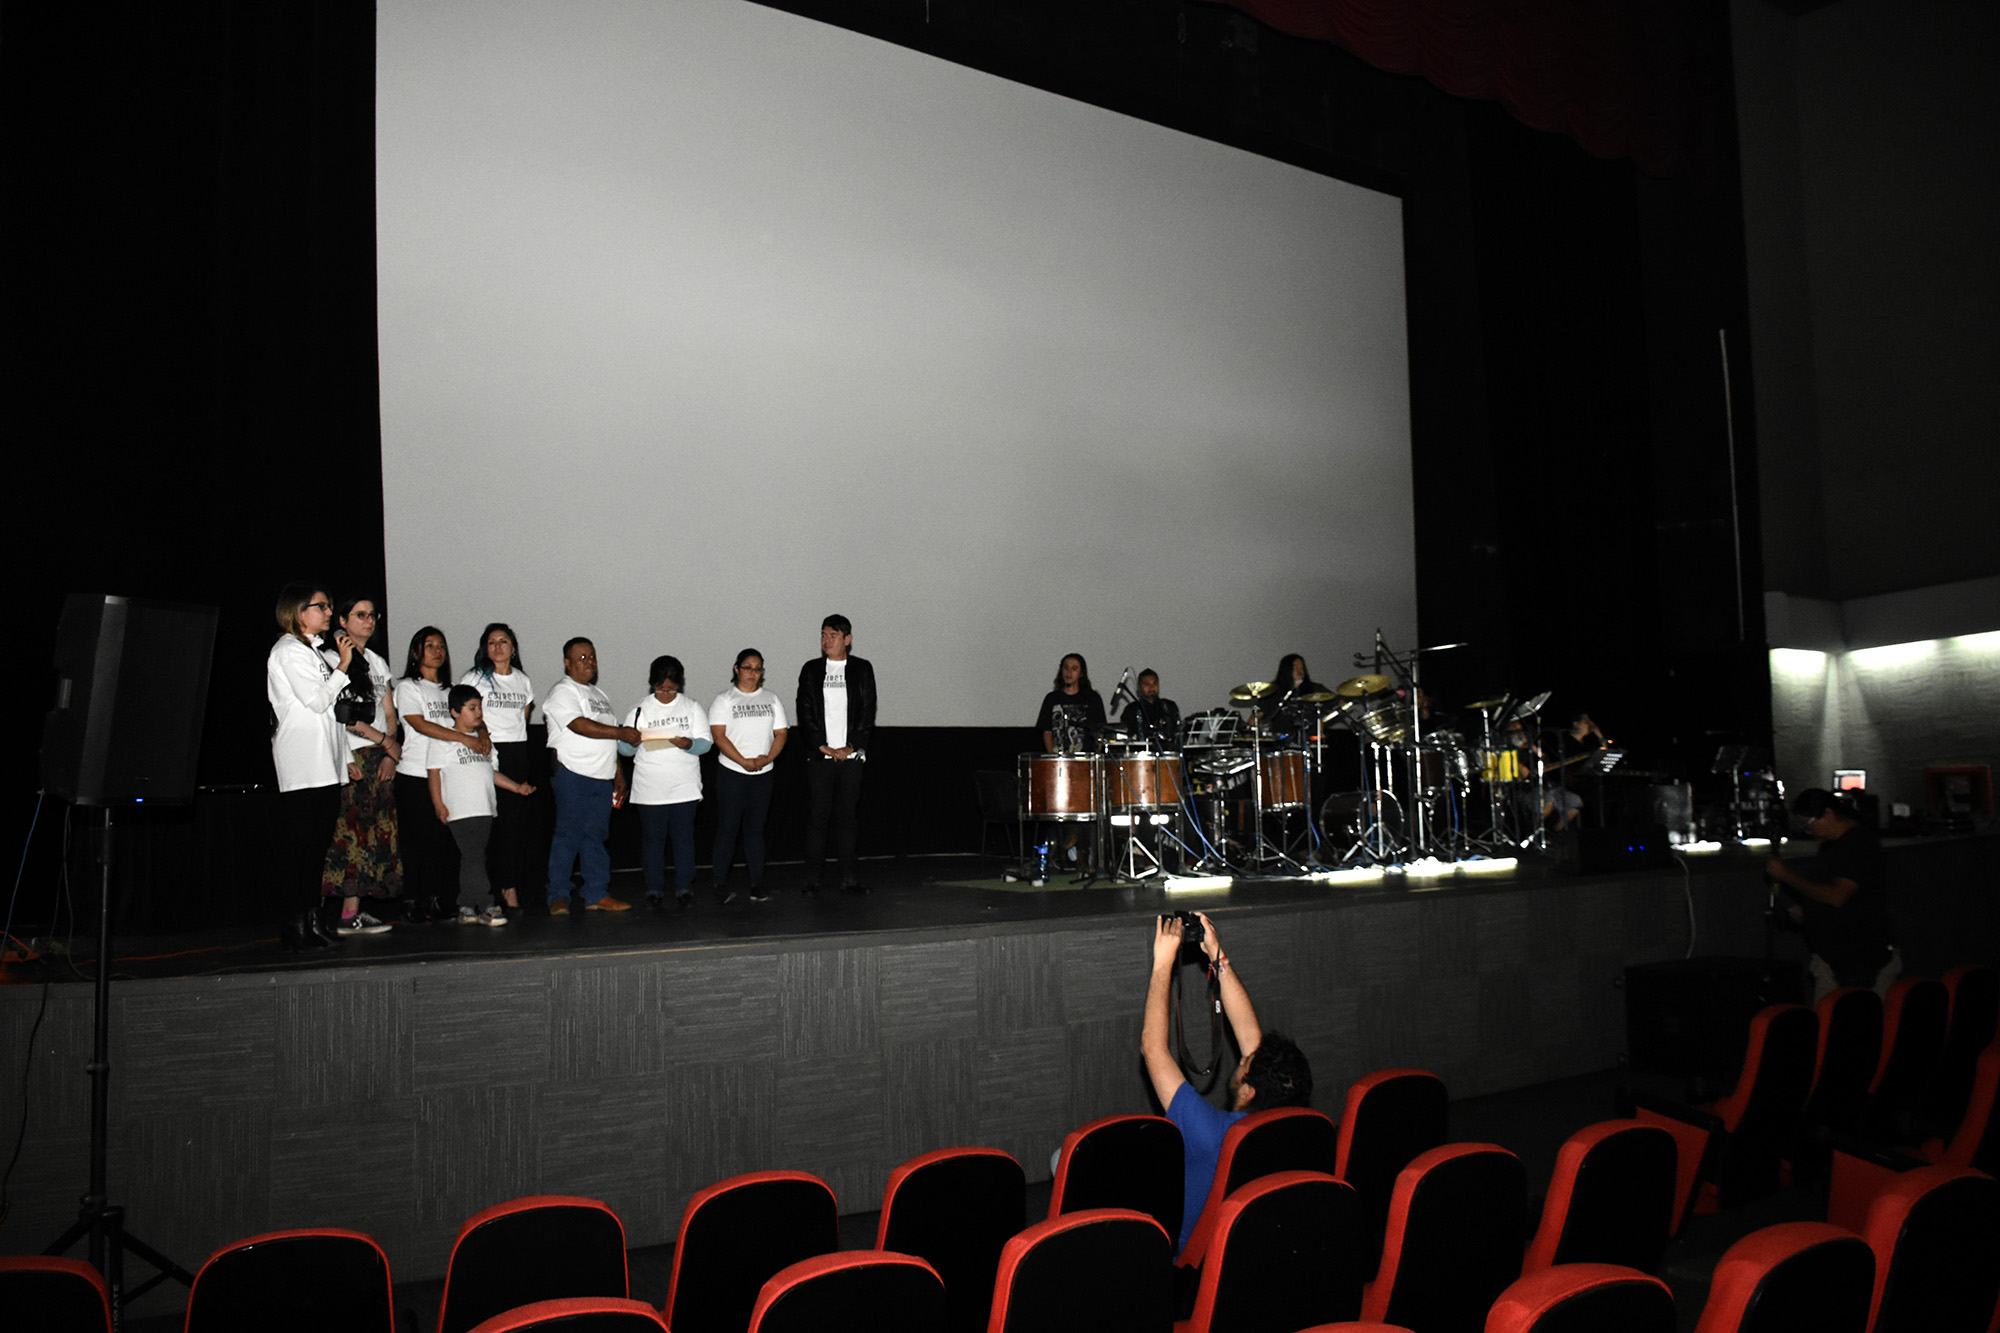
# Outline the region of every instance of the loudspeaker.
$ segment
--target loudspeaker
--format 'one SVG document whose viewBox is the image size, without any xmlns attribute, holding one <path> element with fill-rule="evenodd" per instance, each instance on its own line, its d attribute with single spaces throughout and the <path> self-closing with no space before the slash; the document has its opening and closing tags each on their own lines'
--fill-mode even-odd
<svg viewBox="0 0 2000 1333">
<path fill-rule="evenodd" d="M 105 595 L 72 593 L 66 599 L 58 628 L 55 659 L 58 681 L 55 703 L 45 720 L 41 753 L 42 782 L 47 791 L 80 806 L 191 802 L 219 611 L 215 608 Z"/>
<path fill-rule="evenodd" d="M 1579 869 L 1586 874 L 1601 874 L 1633 869 L 1665 867 L 1672 864 L 1670 844 L 1664 825 L 1653 823 L 1605 827 L 1579 826 L 1578 831 Z"/>
<path fill-rule="evenodd" d="M 1739 1072 L 1751 1017 L 1770 1004 L 1801 1002 L 1805 993 L 1803 968 L 1798 962 L 1732 957 L 1704 957 L 1628 966 L 1624 974 L 1628 1057 L 1631 1067 L 1638 1071 L 1703 1079 L 1724 1084 Z"/>
</svg>

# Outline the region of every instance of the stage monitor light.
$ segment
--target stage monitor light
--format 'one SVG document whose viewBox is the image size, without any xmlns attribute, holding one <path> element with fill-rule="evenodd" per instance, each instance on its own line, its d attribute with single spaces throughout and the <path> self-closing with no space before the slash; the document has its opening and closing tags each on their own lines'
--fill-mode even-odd
<svg viewBox="0 0 2000 1333">
<path fill-rule="evenodd" d="M 1867 785 L 1865 769 L 1834 769 L 1833 773 L 1832 790 L 1837 793 L 1864 792 Z"/>
</svg>

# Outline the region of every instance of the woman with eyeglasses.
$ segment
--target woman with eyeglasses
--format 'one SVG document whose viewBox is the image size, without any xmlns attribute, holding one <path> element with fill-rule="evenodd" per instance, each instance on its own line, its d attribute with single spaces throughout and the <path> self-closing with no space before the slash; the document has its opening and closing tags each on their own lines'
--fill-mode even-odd
<svg viewBox="0 0 2000 1333">
<path fill-rule="evenodd" d="M 353 638 L 343 631 L 334 633 L 324 655 L 320 647 L 333 622 L 333 607 L 324 591 L 308 584 L 291 583 L 279 593 L 274 611 L 281 634 L 267 656 L 267 697 L 273 717 L 272 752 L 279 795 L 281 891 L 285 905 L 284 948 L 298 950 L 326 947 L 334 942 L 320 921 L 321 873 L 341 803 L 341 788 L 348 778 L 349 746 L 333 705 L 347 685 L 358 653 Z"/>
<path fill-rule="evenodd" d="M 736 656 L 731 686 L 721 693 L 707 711 L 715 747 L 720 752 L 716 794 L 718 821 L 712 859 L 715 892 L 725 904 L 736 897 L 727 885 L 740 829 L 752 902 L 763 902 L 769 897 L 763 887 L 765 864 L 765 830 L 773 787 L 773 766 L 784 747 L 789 725 L 778 695 L 764 688 L 764 660 L 758 650 L 746 648 Z"/>
<path fill-rule="evenodd" d="M 340 632 L 353 641 L 355 652 L 348 671 L 349 681 L 335 705 L 336 719 L 342 723 L 348 748 L 348 777 L 331 845 L 326 852 L 321 889 L 322 899 L 341 899 L 339 920 L 332 930 L 339 936 L 386 933 L 391 926 L 360 908 L 361 897 L 386 898 L 397 896 L 401 883 L 393 783 L 400 747 L 394 735 L 398 723 L 391 692 L 391 673 L 385 659 L 366 646 L 379 623 L 376 603 L 370 598 L 347 597 L 335 609 Z"/>
</svg>

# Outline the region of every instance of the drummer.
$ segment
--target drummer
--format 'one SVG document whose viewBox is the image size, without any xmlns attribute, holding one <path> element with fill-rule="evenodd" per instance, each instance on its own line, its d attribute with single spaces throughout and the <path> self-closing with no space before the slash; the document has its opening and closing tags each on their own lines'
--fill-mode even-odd
<svg viewBox="0 0 2000 1333">
<path fill-rule="evenodd" d="M 1161 698 L 1159 676 L 1155 670 L 1147 667 L 1137 678 L 1138 698 L 1125 709 L 1121 717 L 1121 724 L 1130 736 L 1145 743 L 1147 749 L 1156 750 L 1179 750 L 1180 709 L 1173 700 Z"/>
<path fill-rule="evenodd" d="M 1257 705 L 1263 725 L 1281 741 L 1302 742 L 1315 729 L 1318 713 L 1316 706 L 1302 701 L 1302 696 L 1331 693 L 1326 687 L 1312 680 L 1308 666 L 1302 654 L 1292 653 L 1282 657 L 1271 686 L 1260 699 Z"/>
<path fill-rule="evenodd" d="M 1088 751 L 1106 724 L 1106 711 L 1102 700 L 1091 685 L 1086 662 L 1081 654 L 1071 653 L 1062 657 L 1053 688 L 1043 699 L 1036 724 L 1041 736 L 1044 751 L 1051 754 Z"/>
</svg>

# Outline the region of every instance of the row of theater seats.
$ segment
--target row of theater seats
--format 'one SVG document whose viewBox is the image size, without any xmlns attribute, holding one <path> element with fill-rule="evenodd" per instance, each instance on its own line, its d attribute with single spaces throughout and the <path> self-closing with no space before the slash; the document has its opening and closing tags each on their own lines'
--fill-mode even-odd
<svg viewBox="0 0 2000 1333">
<path fill-rule="evenodd" d="M 2000 1173 L 2000 1131 L 1993 1114 L 2000 1083 L 2000 1052 L 1993 1049 L 2000 1017 L 2000 984 L 1991 968 L 1965 966 L 1938 980 L 1907 978 L 1894 983 L 1885 1002 L 1862 987 L 1834 990 L 1815 1007 L 1776 1004 L 1758 1013 L 1750 1023 L 1743 1064 L 1733 1091 L 1712 1105 L 1692 1106 L 1635 1094 L 1630 1109 L 1640 1121 L 1664 1128 L 1679 1141 L 1682 1176 L 1676 1211 L 1716 1212 L 1772 1192 L 1791 1181 L 1831 1178 L 1837 1220 L 1856 1221 L 1859 1206 L 1894 1172 L 1932 1163 Z"/>
<path fill-rule="evenodd" d="M 1584 1128 L 1562 1147 L 1538 1227 L 1524 1249 L 1525 1178 L 1518 1158 L 1495 1144 L 1445 1144 L 1446 1089 L 1425 1070 L 1380 1070 L 1350 1087 L 1339 1121 L 1299 1107 L 1251 1115 L 1230 1129 L 1200 1221 L 1178 1261 L 1181 1297 L 1173 1295 L 1171 1240 L 1182 1212 L 1179 1130 L 1160 1116 L 1115 1116 L 1081 1127 L 1064 1141 L 1047 1222 L 1025 1230 L 1025 1178 L 1017 1161 L 993 1148 L 939 1150 L 903 1164 L 889 1180 L 874 1250 L 837 1256 L 837 1208 L 829 1186 L 804 1172 L 761 1172 L 711 1186 L 687 1205 L 664 1307 L 630 1306 L 622 1225 L 600 1202 L 543 1195 L 493 1207 L 467 1220 L 450 1257 L 438 1333 L 538 1326 L 523 1320 L 662 1320 L 679 1333 L 783 1333 L 790 1323 L 842 1326 L 867 1309 L 870 1325 L 998 1333 L 1047 1325 L 1161 1331 L 1180 1313 L 1182 1333 L 1283 1333 L 1359 1317 L 1433 1333 L 1473 1333 L 1507 1310 L 1570 1309 L 1580 1299 L 1654 1301 L 1638 1291 L 1698 1199 L 1719 1200 L 1718 1167 L 1767 1119 L 1775 1048 L 1799 1023 L 1777 1009 L 1757 1016 L 1738 1089 L 1698 1125 L 1649 1112 Z M 1871 1235 L 1868 1309 L 1855 1327 L 1986 1327 L 1985 1322 L 1909 1324 L 1902 1311 L 1994 1305 L 1984 1287 L 1909 1274 L 1925 1262 L 1952 1273 L 1950 1233 L 1987 1243 L 1992 1273 L 1993 1181 L 1960 1163 L 1853 1185 L 1836 1239 Z M 369 1238 L 350 1232 L 292 1232 L 252 1238 L 211 1257 L 189 1298 L 188 1329 L 242 1328 L 251 1310 L 288 1327 L 388 1328 L 388 1261 Z M 1942 1152 L 1989 1143 L 2000 1047 L 1981 1056 L 1959 1130 Z M 66 1260 L 19 1260 L 7 1278 L 54 1281 Z M 1711 1314 L 1727 1285 L 1719 1280 L 1703 1332 L 1739 1326 Z M 1876 1206 L 1902 1220 L 1874 1227 Z M 1745 1306 L 1782 1307 L 1769 1293 Z M 577 1300 L 628 1304 L 583 1310 Z M 365 1308 L 341 1309 L 341 1291 Z M 1830 1068 L 1822 1040 L 1816 1066 Z"/>
</svg>

